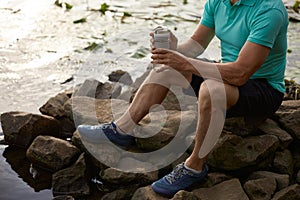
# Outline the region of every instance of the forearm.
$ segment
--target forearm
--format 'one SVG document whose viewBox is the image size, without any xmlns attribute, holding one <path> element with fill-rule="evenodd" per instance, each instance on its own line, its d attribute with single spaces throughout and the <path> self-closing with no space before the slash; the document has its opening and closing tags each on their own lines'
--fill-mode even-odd
<svg viewBox="0 0 300 200">
<path fill-rule="evenodd" d="M 188 39 L 188 40 L 181 44 L 177 46 L 177 51 L 182 54 L 186 56 L 186 57 L 195 58 L 202 54 L 203 53 L 205 49 L 197 42 L 191 38 Z"/>
<path fill-rule="evenodd" d="M 216 63 L 206 62 L 204 61 L 191 58 L 188 58 L 189 63 L 189 67 L 187 67 L 187 71 L 199 76 L 210 79 L 218 80 L 231 85 L 238 86 L 242 85 L 248 80 L 249 76 L 240 68 L 236 62 L 224 63 Z"/>
</svg>

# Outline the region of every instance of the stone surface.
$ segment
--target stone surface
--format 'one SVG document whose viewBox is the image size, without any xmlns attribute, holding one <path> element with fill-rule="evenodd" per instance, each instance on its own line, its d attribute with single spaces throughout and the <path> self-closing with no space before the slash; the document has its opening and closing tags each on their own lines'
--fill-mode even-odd
<svg viewBox="0 0 300 200">
<path fill-rule="evenodd" d="M 270 119 L 267 119 L 267 120 L 260 124 L 258 128 L 265 133 L 268 134 L 274 135 L 278 137 L 281 143 L 282 148 L 287 148 L 289 145 L 293 140 L 293 139 L 289 133 L 279 127 L 277 123 Z"/>
<path fill-rule="evenodd" d="M 233 118 L 226 118 L 225 122 L 224 127 L 223 129 L 230 132 L 234 133 L 236 135 L 244 137 L 250 135 L 252 135 L 257 129 L 257 127 L 255 125 L 251 124 L 247 124 L 244 117 L 235 117 Z"/>
<path fill-rule="evenodd" d="M 291 135 L 299 140 L 300 140 L 300 100 L 297 100 L 293 101 L 283 101 L 283 102 L 280 107 L 276 113 L 276 114 L 279 118 L 279 122 L 284 129 L 288 131 Z"/>
<path fill-rule="evenodd" d="M 75 91 L 73 95 L 74 97 L 83 96 L 100 99 L 108 99 L 115 98 L 119 96 L 121 92 L 121 86 L 117 83 L 110 83 L 106 82 L 104 83 L 97 81 L 99 80 L 91 79 L 86 79 L 84 83 L 80 86 L 78 90 Z"/>
<path fill-rule="evenodd" d="M 127 187 L 126 189 L 119 189 L 109 193 L 105 194 L 101 199 L 102 200 L 111 200 L 126 199 L 130 199 L 132 196 L 134 191 L 130 191 Z"/>
<path fill-rule="evenodd" d="M 290 179 L 288 174 L 279 174 L 267 171 L 256 171 L 251 174 L 248 179 L 250 180 L 264 178 L 274 178 L 276 181 L 278 190 L 280 190 L 288 186 L 289 184 L 289 179 Z"/>
<path fill-rule="evenodd" d="M 64 93 L 60 93 L 55 96 L 50 98 L 43 106 L 39 108 L 39 110 L 42 114 L 50 116 L 57 118 L 66 117 L 67 115 L 64 109 L 64 105 L 69 99 L 69 97 Z"/>
<path fill-rule="evenodd" d="M 67 141 L 50 136 L 38 136 L 33 142 L 27 150 L 26 155 L 29 160 L 35 165 L 52 171 L 57 171 L 65 167 L 70 166 L 74 162 L 75 162 L 77 158 L 80 153 L 79 149 L 72 145 Z"/>
<path fill-rule="evenodd" d="M 271 199 L 274 200 L 296 200 L 300 199 L 300 186 L 299 184 L 296 184 L 289 186 L 283 189 L 276 193 L 275 194 L 273 198 Z"/>
<path fill-rule="evenodd" d="M 230 179 L 232 180 L 225 181 L 210 188 L 204 188 L 196 189 L 192 191 L 199 199 L 204 200 L 231 200 L 249 200 L 249 199 L 243 189 L 238 179 Z"/>
<path fill-rule="evenodd" d="M 52 190 L 54 195 L 70 195 L 74 197 L 78 197 L 85 196 L 90 194 L 90 190 L 86 176 L 85 177 L 86 171 L 86 166 L 84 158 L 84 154 L 81 154 L 75 164 L 67 168 L 61 170 L 53 174 L 52 179 Z"/>
<path fill-rule="evenodd" d="M 28 148 L 34 139 L 39 135 L 46 135 L 59 136 L 60 130 L 60 125 L 58 121 L 54 118 L 50 116 L 34 114 L 30 113 L 23 112 L 19 112 L 9 112 L 1 114 L 1 123 L 3 131 L 5 141 L 11 144 L 25 148 Z"/>
<path fill-rule="evenodd" d="M 75 124 L 76 127 L 81 124 L 90 124 L 92 125 L 101 123 L 110 122 L 116 119 L 122 115 L 126 110 L 129 105 L 127 101 L 116 99 L 96 99 L 88 97 L 82 97 L 78 96 L 72 98 L 73 117 Z"/>
<path fill-rule="evenodd" d="M 133 195 L 134 196 L 130 199 L 133 200 L 167 200 L 168 198 L 163 197 L 158 194 L 157 194 L 152 190 L 151 186 L 148 186 L 144 187 L 137 189 Z"/>
<path fill-rule="evenodd" d="M 276 182 L 275 178 L 274 178 L 268 177 L 270 178 L 263 178 L 252 180 L 247 181 L 244 185 L 245 192 L 246 192 L 250 200 L 270 200 L 274 193 L 276 189 Z"/>
<path fill-rule="evenodd" d="M 297 181 L 300 185 L 300 169 L 297 174 L 296 182 Z"/>
<path fill-rule="evenodd" d="M 235 170 L 240 170 L 244 168 L 249 168 L 252 172 L 256 168 L 269 165 L 272 160 L 266 159 L 279 147 L 279 141 L 277 137 L 269 135 L 255 136 L 244 138 L 234 135 L 225 135 L 221 137 L 211 153 L 208 158 L 208 163 L 217 169 L 232 171 Z"/>
<path fill-rule="evenodd" d="M 187 191 L 182 190 L 178 192 L 177 192 L 171 200 L 200 200 L 196 195 L 191 192 L 187 192 Z"/>
<path fill-rule="evenodd" d="M 117 70 L 112 72 L 110 72 L 112 73 L 108 75 L 109 79 L 109 81 L 122 83 L 126 85 L 131 85 L 133 82 L 131 77 L 129 73 L 125 71 L 121 70 Z"/>
<path fill-rule="evenodd" d="M 53 197 L 52 200 L 73 200 L 75 199 L 71 196 L 67 195 L 58 195 L 60 196 Z"/>
<path fill-rule="evenodd" d="M 184 140 L 187 135 L 194 133 L 196 125 L 196 113 L 193 111 L 182 111 L 169 110 L 165 111 L 160 111 L 152 112 L 147 116 L 140 122 L 140 127 L 135 129 L 134 134 L 138 137 L 136 141 L 138 148 L 148 151 L 152 151 L 157 150 L 161 148 L 170 142 L 175 136 L 177 133 L 178 139 L 181 137 L 180 141 L 183 146 L 185 146 Z M 187 146 L 184 148 L 186 149 L 189 147 Z"/>
<path fill-rule="evenodd" d="M 294 169 L 294 165 L 293 158 L 291 152 L 287 149 L 286 149 L 282 151 L 278 151 L 275 153 L 275 157 L 273 162 L 274 170 L 275 171 L 282 174 L 289 174 L 291 177 L 293 174 Z"/>
</svg>

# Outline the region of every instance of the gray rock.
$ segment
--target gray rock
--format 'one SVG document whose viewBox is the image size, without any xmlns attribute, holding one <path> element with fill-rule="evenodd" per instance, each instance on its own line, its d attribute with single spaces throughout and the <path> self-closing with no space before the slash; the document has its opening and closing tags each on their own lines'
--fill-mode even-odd
<svg viewBox="0 0 300 200">
<path fill-rule="evenodd" d="M 75 199 L 71 196 L 67 195 L 58 195 L 60 196 L 53 197 L 52 200 L 73 200 Z"/>
<path fill-rule="evenodd" d="M 125 71 L 121 70 L 117 70 L 112 72 L 110 72 L 112 73 L 108 75 L 109 79 L 109 81 L 122 83 L 126 85 L 131 85 L 133 82 L 131 77 L 129 73 Z"/>
<path fill-rule="evenodd" d="M 59 121 L 54 118 L 50 116 L 34 114 L 23 112 L 9 112 L 1 114 L 1 123 L 3 131 L 5 141 L 11 144 L 25 148 L 28 148 L 34 139 L 39 135 L 46 135 L 59 136 L 60 130 L 60 126 Z"/>
<path fill-rule="evenodd" d="M 101 144 L 98 145 L 94 144 L 90 144 L 86 142 L 86 147 L 83 143 L 78 132 L 79 131 L 75 131 L 72 137 L 72 144 L 82 151 L 86 153 L 86 160 L 90 162 L 93 165 L 101 169 L 103 169 L 107 168 L 107 164 L 115 166 L 117 164 L 120 158 L 120 155 L 118 151 L 109 147 L 112 150 L 107 149 L 105 150 Z M 101 161 L 102 159 L 103 161 L 105 157 L 106 162 L 104 165 Z M 96 157 L 101 157 L 99 156 L 104 157 L 99 161 Z M 101 146 L 100 147 L 100 148 L 97 147 Z"/>
<path fill-rule="evenodd" d="M 129 199 L 131 198 L 133 194 L 131 193 L 134 191 L 130 191 L 130 190 L 126 188 L 127 189 L 119 189 L 109 193 L 105 194 L 101 199 L 102 200 L 110 200 L 125 199 Z"/>
<path fill-rule="evenodd" d="M 74 92 L 73 97 L 83 96 L 95 98 L 100 99 L 107 99 L 114 98 L 120 95 L 121 91 L 121 87 L 119 84 L 115 83 L 107 83 L 109 82 L 103 83 L 98 81 L 94 79 L 87 79 L 79 88 L 79 89 Z"/>
<path fill-rule="evenodd" d="M 212 173 L 208 173 L 207 178 L 207 180 L 202 184 L 204 188 L 205 187 L 211 187 L 222 182 L 229 180 L 233 178 L 232 176 L 228 175 L 218 172 L 214 172 Z"/>
<path fill-rule="evenodd" d="M 187 192 L 187 191 L 182 190 L 178 192 L 177 192 L 171 200 L 199 200 L 199 199 L 196 195 L 191 192 Z"/>
<path fill-rule="evenodd" d="M 125 112 L 129 105 L 127 101 L 116 99 L 97 99 L 86 97 L 82 97 L 78 96 L 72 98 L 72 109 L 74 121 L 76 126 L 80 125 L 81 124 L 92 124 L 90 125 L 108 122 L 110 122 L 115 119 L 119 117 Z"/>
<path fill-rule="evenodd" d="M 75 164 L 69 167 L 59 171 L 53 174 L 52 179 L 52 190 L 54 195 L 70 195 L 74 197 L 78 197 L 85 196 L 90 194 L 90 190 L 85 174 L 86 176 L 86 166 L 84 156 L 84 154 L 81 154 Z"/>
<path fill-rule="evenodd" d="M 217 169 L 232 171 L 235 170 L 243 170 L 245 167 L 252 171 L 257 168 L 269 165 L 273 161 L 269 158 L 273 153 L 279 146 L 279 141 L 277 137 L 270 135 L 255 136 L 244 138 L 234 135 L 225 135 L 220 138 L 218 142 L 212 151 L 208 158 L 208 163 Z"/>
<path fill-rule="evenodd" d="M 67 115 L 64 109 L 64 105 L 69 99 L 69 97 L 64 93 L 60 93 L 55 96 L 56 97 L 51 97 L 43 106 L 39 108 L 39 110 L 42 114 L 54 117 L 56 118 L 67 117 Z"/>
<path fill-rule="evenodd" d="M 265 133 L 268 134 L 274 135 L 278 137 L 281 143 L 282 148 L 287 148 L 289 145 L 293 140 L 289 133 L 282 129 L 277 125 L 277 123 L 270 119 L 267 119 L 266 121 L 260 124 L 258 128 Z"/>
<path fill-rule="evenodd" d="M 289 174 L 291 177 L 293 174 L 294 169 L 293 158 L 291 152 L 287 149 L 286 149 L 282 151 L 278 151 L 275 153 L 275 157 L 273 163 L 274 167 L 274 171 L 275 171 L 282 174 Z"/>
<path fill-rule="evenodd" d="M 284 188 L 288 187 L 290 178 L 288 174 L 279 174 L 267 171 L 255 171 L 257 172 L 253 172 L 248 178 L 250 180 L 264 178 L 274 178 L 276 181 L 277 185 L 277 189 L 280 190 Z"/>
<path fill-rule="evenodd" d="M 122 185 L 133 184 L 137 184 L 141 186 L 146 186 L 144 185 L 150 184 L 154 181 L 158 179 L 158 175 L 157 171 L 155 172 L 144 172 L 138 173 L 121 171 L 113 168 L 107 168 L 109 169 L 105 169 L 101 174 L 101 176 L 104 182 L 105 182 L 112 185 L 115 184 Z"/>
<path fill-rule="evenodd" d="M 244 185 L 245 192 L 246 192 L 250 200 L 270 200 L 274 193 L 276 189 L 276 182 L 275 178 L 274 178 L 268 177 L 270 178 L 263 178 L 252 180 L 247 181 Z"/>
<path fill-rule="evenodd" d="M 153 151 L 161 148 L 170 142 L 174 137 L 177 133 L 178 137 L 182 136 L 182 144 L 184 145 L 186 135 L 194 132 L 196 125 L 196 118 L 197 114 L 193 111 L 184 111 L 168 110 L 166 111 L 162 111 L 152 112 L 147 116 L 140 122 L 140 128 L 135 129 L 134 134 L 138 137 L 140 137 L 136 139 L 137 146 L 141 149 L 148 151 Z M 186 149 L 189 147 L 187 145 Z"/>
<path fill-rule="evenodd" d="M 214 186 L 209 188 L 204 188 L 196 189 L 192 191 L 199 199 L 204 200 L 249 200 L 249 199 L 243 189 L 238 179 L 230 179 L 232 180 L 225 181 Z"/>
<path fill-rule="evenodd" d="M 50 136 L 38 136 L 33 142 L 27 150 L 26 155 L 29 160 L 35 165 L 52 171 L 57 171 L 65 167 L 69 166 L 76 160 L 80 153 L 79 149 L 68 142 L 67 141 Z"/>
<path fill-rule="evenodd" d="M 300 169 L 297 174 L 297 178 L 296 179 L 299 184 L 300 182 Z"/>
<path fill-rule="evenodd" d="M 133 195 L 134 196 L 130 199 L 133 200 L 167 200 L 168 198 L 163 197 L 156 193 L 152 190 L 151 186 L 147 186 L 145 187 L 144 187 L 137 189 Z"/>
<path fill-rule="evenodd" d="M 224 130 L 231 132 L 236 135 L 244 137 L 249 135 L 253 135 L 253 133 L 257 130 L 257 126 L 255 125 L 246 123 L 246 122 L 244 117 L 236 117 L 232 118 L 227 118 L 225 119 Z"/>
<path fill-rule="evenodd" d="M 284 129 L 288 131 L 291 135 L 299 140 L 300 140 L 300 100 L 293 100 L 289 101 L 283 101 L 283 102 L 280 107 L 276 113 L 276 114 L 279 118 L 279 122 Z"/>
<path fill-rule="evenodd" d="M 299 200 L 300 198 L 300 186 L 299 184 L 296 184 L 289 186 L 283 189 L 276 193 L 275 194 L 273 198 L 271 199 L 274 200 Z"/>
</svg>

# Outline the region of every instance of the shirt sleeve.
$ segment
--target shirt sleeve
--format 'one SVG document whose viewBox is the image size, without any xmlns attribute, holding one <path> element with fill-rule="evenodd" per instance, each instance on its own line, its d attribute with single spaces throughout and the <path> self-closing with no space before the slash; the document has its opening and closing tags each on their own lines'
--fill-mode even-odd
<svg viewBox="0 0 300 200">
<path fill-rule="evenodd" d="M 276 9 L 270 9 L 268 10 L 259 12 L 253 20 L 250 26 L 250 34 L 247 39 L 248 41 L 272 48 L 281 28 L 282 27 L 284 22 L 284 18 L 283 13 Z"/>
<path fill-rule="evenodd" d="M 200 24 L 201 24 L 207 27 L 215 29 L 213 28 L 215 28 L 214 17 L 214 9 L 213 0 L 207 0 L 207 2 L 205 4 L 204 9 L 201 20 Z"/>
</svg>

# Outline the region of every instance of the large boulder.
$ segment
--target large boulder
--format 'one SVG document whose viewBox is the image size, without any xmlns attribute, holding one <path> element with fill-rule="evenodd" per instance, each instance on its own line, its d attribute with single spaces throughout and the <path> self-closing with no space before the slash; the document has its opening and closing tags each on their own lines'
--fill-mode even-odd
<svg viewBox="0 0 300 200">
<path fill-rule="evenodd" d="M 237 170 L 249 170 L 253 171 L 260 167 L 265 167 L 272 163 L 272 156 L 273 152 L 277 149 L 279 145 L 279 141 L 276 136 L 268 135 L 254 136 L 243 138 L 239 136 L 233 135 L 225 135 L 221 137 L 209 156 L 208 161 L 210 165 L 217 169 L 224 170 L 232 171 Z"/>
<path fill-rule="evenodd" d="M 69 99 L 69 96 L 65 93 L 60 93 L 55 96 L 50 98 L 44 105 L 39 108 L 39 110 L 42 114 L 50 116 L 57 118 L 67 117 L 67 113 L 65 112 L 64 105 Z"/>
<path fill-rule="evenodd" d="M 250 180 L 258 179 L 263 178 L 274 178 L 276 181 L 277 185 L 277 189 L 280 190 L 288 186 L 289 184 L 289 179 L 290 179 L 288 174 L 279 174 L 267 171 L 255 171 L 257 172 L 253 172 L 248 178 Z"/>
<path fill-rule="evenodd" d="M 60 125 L 59 121 L 54 118 L 50 116 L 34 114 L 30 113 L 14 111 L 15 112 L 9 112 L 1 114 L 1 122 L 5 141 L 13 145 L 19 146 L 24 148 L 28 148 L 32 142 L 36 137 L 40 135 L 44 135 L 59 136 L 60 134 Z"/>
<path fill-rule="evenodd" d="M 168 198 L 163 197 L 156 193 L 152 190 L 151 186 L 145 186 L 147 187 L 142 187 L 136 190 L 131 199 L 132 200 L 167 200 Z"/>
<path fill-rule="evenodd" d="M 204 200 L 249 200 L 249 199 L 243 189 L 238 179 L 230 179 L 232 180 L 225 181 L 212 187 L 208 188 L 202 188 L 193 190 L 193 192 L 199 199 Z"/>
<path fill-rule="evenodd" d="M 284 129 L 288 131 L 291 135 L 299 140 L 300 140 L 300 100 L 292 100 L 288 101 L 283 101 L 283 102 L 280 107 L 276 113 L 276 114 L 278 117 L 279 122 Z"/>
<path fill-rule="evenodd" d="M 115 119 L 119 117 L 125 112 L 129 105 L 129 103 L 123 100 L 115 99 L 96 99 L 88 97 L 82 96 L 77 96 L 72 98 L 72 108 L 73 118 L 76 126 L 80 125 L 81 124 L 88 124 L 92 125 L 101 123 L 110 122 Z"/>
<path fill-rule="evenodd" d="M 263 178 L 252 180 L 247 181 L 244 185 L 244 188 L 248 196 L 251 200 L 270 200 L 274 193 L 276 189 L 276 182 L 274 178 L 268 177 L 270 178 Z"/>
<path fill-rule="evenodd" d="M 289 186 L 281 190 L 276 193 L 275 194 L 272 199 L 273 200 L 296 200 L 300 199 L 300 186 L 299 184 L 295 184 L 290 186 Z"/>
<path fill-rule="evenodd" d="M 53 174 L 52 179 L 52 190 L 54 195 L 70 195 L 74 197 L 78 197 L 85 196 L 90 194 L 90 190 L 86 176 L 86 166 L 84 156 L 84 154 L 81 154 L 75 164 L 67 168 L 60 170 Z"/>
<path fill-rule="evenodd" d="M 26 155 L 29 160 L 35 165 L 52 171 L 57 171 L 71 165 L 74 161 L 75 162 L 80 153 L 79 149 L 68 142 L 67 141 L 50 136 L 38 136 L 33 142 L 27 150 Z"/>
</svg>

